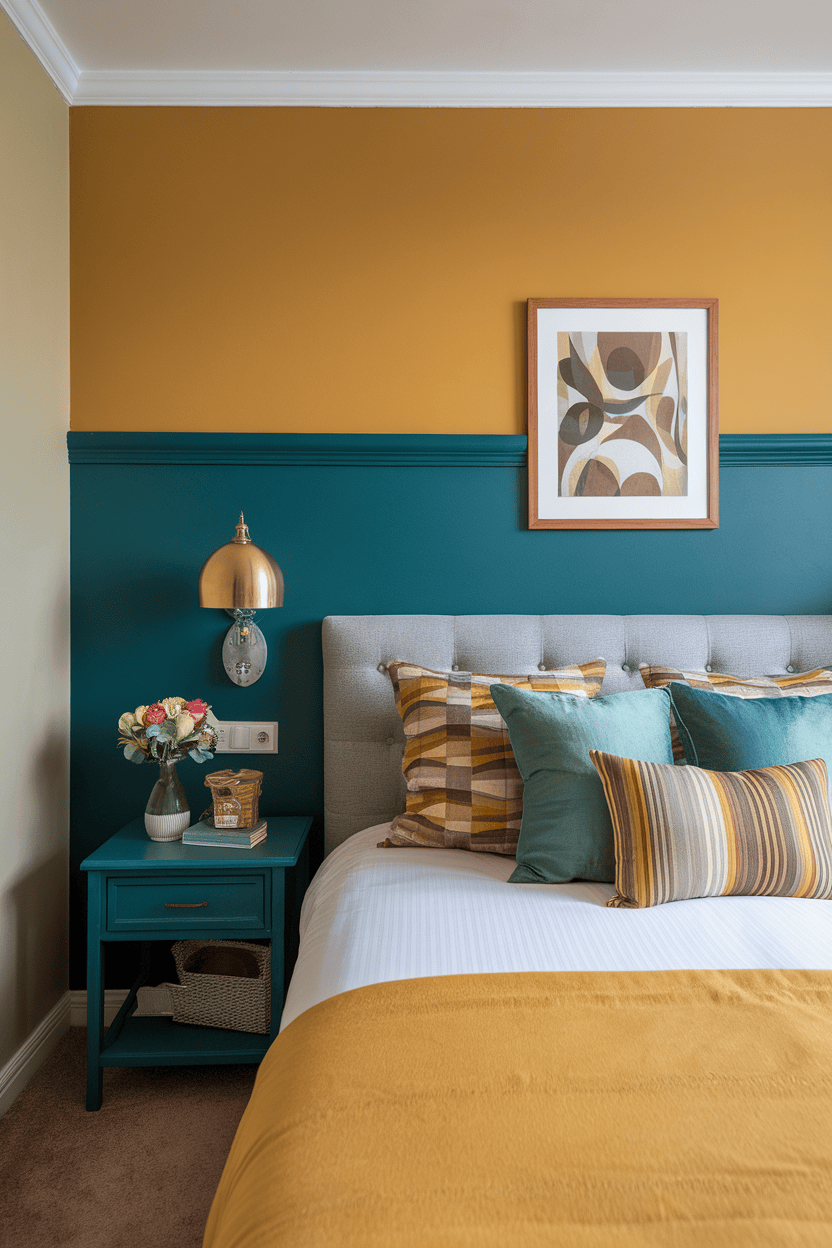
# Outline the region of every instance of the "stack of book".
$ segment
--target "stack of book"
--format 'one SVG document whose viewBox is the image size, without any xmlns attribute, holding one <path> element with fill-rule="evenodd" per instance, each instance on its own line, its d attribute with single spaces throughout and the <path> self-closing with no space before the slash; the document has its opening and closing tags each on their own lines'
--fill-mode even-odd
<svg viewBox="0 0 832 1248">
<path fill-rule="evenodd" d="M 267 838 L 267 820 L 261 819 L 253 828 L 243 829 L 219 829 L 214 826 L 213 819 L 199 821 L 184 831 L 182 838 L 183 844 L 211 846 L 216 847 L 249 849 Z"/>
</svg>

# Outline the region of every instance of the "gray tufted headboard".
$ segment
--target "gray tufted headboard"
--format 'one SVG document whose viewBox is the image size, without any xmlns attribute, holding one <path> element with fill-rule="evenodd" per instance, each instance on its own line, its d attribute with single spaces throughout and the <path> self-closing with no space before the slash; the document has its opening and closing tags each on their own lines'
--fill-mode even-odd
<svg viewBox="0 0 832 1248">
<path fill-rule="evenodd" d="M 548 669 L 604 657 L 608 665 L 602 692 L 609 694 L 644 687 L 638 672 L 639 663 L 662 664 L 688 670 L 708 669 L 749 676 L 803 671 L 832 663 L 832 616 L 551 615 L 425 616 L 330 616 L 323 621 L 326 854 L 359 829 L 387 821 L 404 810 L 405 790 L 401 772 L 404 737 L 385 664 L 400 659 L 436 669 L 512 674 Z"/>
</svg>

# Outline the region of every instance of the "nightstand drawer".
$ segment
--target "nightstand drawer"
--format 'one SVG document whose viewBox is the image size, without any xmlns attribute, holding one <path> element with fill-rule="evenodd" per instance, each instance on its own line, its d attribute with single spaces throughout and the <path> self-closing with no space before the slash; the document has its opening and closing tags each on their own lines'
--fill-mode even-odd
<svg viewBox="0 0 832 1248">
<path fill-rule="evenodd" d="M 107 932 L 143 931 L 187 928 L 197 930 L 223 926 L 260 931 L 267 928 L 266 876 L 234 874 L 227 877 L 189 878 L 180 876 L 115 878 L 107 879 Z"/>
</svg>

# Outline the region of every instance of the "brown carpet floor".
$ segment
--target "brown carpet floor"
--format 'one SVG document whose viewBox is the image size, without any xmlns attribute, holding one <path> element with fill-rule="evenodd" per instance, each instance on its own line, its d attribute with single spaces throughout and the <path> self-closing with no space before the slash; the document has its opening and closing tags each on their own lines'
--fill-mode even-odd
<svg viewBox="0 0 832 1248">
<path fill-rule="evenodd" d="M 9 1248 L 199 1248 L 213 1195 L 232 1139 L 253 1087 L 256 1066 L 177 1067 L 105 1070 L 103 1108 L 91 1114 L 85 1110 L 85 1028 L 71 1028 L 0 1122 L 0 1242 Z"/>
</svg>

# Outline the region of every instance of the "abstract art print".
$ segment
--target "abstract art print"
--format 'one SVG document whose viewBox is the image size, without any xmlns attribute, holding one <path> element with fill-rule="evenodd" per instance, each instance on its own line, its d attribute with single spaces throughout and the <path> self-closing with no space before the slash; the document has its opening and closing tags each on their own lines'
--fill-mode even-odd
<svg viewBox="0 0 832 1248">
<path fill-rule="evenodd" d="M 709 528 L 718 526 L 717 301 L 713 299 L 594 299 L 531 299 L 529 303 L 529 528 Z"/>
</svg>

